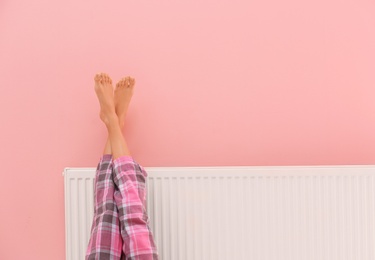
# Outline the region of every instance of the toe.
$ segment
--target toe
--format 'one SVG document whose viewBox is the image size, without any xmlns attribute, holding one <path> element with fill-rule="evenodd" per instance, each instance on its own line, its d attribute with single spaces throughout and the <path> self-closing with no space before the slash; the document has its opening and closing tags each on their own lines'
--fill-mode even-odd
<svg viewBox="0 0 375 260">
<path fill-rule="evenodd" d="M 125 87 L 127 83 L 127 78 L 126 77 L 122 79 L 122 86 Z"/>
<path fill-rule="evenodd" d="M 127 77 L 126 86 L 127 87 L 129 87 L 131 83 L 130 78 L 131 77 Z"/>
<path fill-rule="evenodd" d="M 107 74 L 105 73 L 101 73 L 101 77 L 102 83 L 106 83 L 107 81 Z"/>
<path fill-rule="evenodd" d="M 109 81 L 109 78 L 107 74 L 104 73 L 103 76 L 105 84 L 106 83 L 110 82 Z"/>
<path fill-rule="evenodd" d="M 132 78 L 130 80 L 130 86 L 134 86 L 135 84 L 135 80 L 136 79 Z"/>
<path fill-rule="evenodd" d="M 107 79 L 107 82 L 108 84 L 112 84 L 112 80 L 110 76 L 108 74 L 106 75 Z"/>
<path fill-rule="evenodd" d="M 100 75 L 98 74 L 96 74 L 94 78 L 94 81 L 99 81 L 100 79 Z"/>
</svg>

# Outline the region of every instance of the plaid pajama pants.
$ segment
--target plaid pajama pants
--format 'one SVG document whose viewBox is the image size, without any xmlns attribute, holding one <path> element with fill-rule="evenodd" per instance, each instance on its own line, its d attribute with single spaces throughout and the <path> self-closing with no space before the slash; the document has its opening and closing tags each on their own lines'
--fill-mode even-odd
<svg viewBox="0 0 375 260">
<path fill-rule="evenodd" d="M 157 251 L 151 230 L 149 227 L 149 222 L 146 210 L 146 186 L 145 186 L 147 174 L 145 170 L 129 156 L 125 156 L 112 160 L 112 155 L 103 155 L 101 158 L 97 168 L 95 180 L 95 205 L 93 222 L 91 230 L 91 235 L 86 254 L 86 260 L 113 260 L 117 259 L 126 260 L 157 260 L 158 256 Z"/>
</svg>

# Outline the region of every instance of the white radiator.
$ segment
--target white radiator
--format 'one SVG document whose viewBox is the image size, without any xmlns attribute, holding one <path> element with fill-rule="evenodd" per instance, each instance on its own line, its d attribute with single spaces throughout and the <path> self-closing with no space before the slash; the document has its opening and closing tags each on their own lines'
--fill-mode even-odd
<svg viewBox="0 0 375 260">
<path fill-rule="evenodd" d="M 293 166 L 291 167 L 212 167 L 146 168 L 148 173 L 147 186 L 147 207 L 150 223 L 161 260 L 343 260 L 375 260 L 375 166 Z M 66 245 L 66 260 L 83 260 L 89 237 L 93 212 L 93 180 L 96 169 L 68 168 L 64 171 L 65 179 Z"/>
</svg>

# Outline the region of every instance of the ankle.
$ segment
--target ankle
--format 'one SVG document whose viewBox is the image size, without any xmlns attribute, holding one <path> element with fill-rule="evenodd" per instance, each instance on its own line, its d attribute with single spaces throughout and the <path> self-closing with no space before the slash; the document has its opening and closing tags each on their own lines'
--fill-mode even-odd
<svg viewBox="0 0 375 260">
<path fill-rule="evenodd" d="M 125 120 L 118 119 L 118 122 L 121 129 L 123 129 L 125 124 Z"/>
<path fill-rule="evenodd" d="M 106 120 L 104 122 L 107 128 L 110 128 L 114 126 L 114 125 L 118 125 L 119 124 L 119 120 L 116 114 L 112 113 L 114 114 L 110 114 L 106 116 Z"/>
</svg>

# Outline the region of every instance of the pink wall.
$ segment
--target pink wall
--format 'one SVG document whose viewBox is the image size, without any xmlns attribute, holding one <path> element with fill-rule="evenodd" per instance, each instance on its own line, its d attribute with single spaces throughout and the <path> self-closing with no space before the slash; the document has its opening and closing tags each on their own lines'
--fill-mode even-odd
<svg viewBox="0 0 375 260">
<path fill-rule="evenodd" d="M 375 164 L 375 3 L 368 0 L 344 1 L 305 1 L 187 0 L 113 1 L 109 4 L 101 1 L 0 0 L 0 60 L 1 82 L 0 108 L 1 128 L 1 180 L 0 259 L 64 259 L 64 211 L 62 170 L 66 167 L 95 167 L 105 141 L 105 129 L 98 118 L 98 105 L 93 89 L 93 77 L 96 72 L 108 72 L 116 82 L 123 76 L 130 75 L 136 78 L 136 90 L 129 114 L 126 131 L 133 156 L 145 166 L 271 165 L 364 164 Z"/>
</svg>

